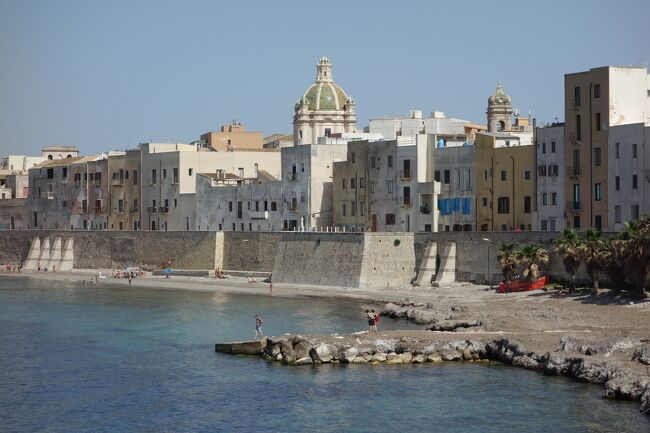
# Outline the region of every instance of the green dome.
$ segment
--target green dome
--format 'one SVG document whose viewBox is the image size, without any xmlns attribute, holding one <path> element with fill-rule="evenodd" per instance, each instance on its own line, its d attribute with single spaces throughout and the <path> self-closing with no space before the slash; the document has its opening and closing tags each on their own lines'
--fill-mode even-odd
<svg viewBox="0 0 650 433">
<path fill-rule="evenodd" d="M 348 99 L 347 95 L 338 85 L 333 82 L 317 82 L 310 87 L 304 94 L 303 97 L 308 103 L 308 107 L 310 111 L 321 110 L 343 110 Z"/>
</svg>

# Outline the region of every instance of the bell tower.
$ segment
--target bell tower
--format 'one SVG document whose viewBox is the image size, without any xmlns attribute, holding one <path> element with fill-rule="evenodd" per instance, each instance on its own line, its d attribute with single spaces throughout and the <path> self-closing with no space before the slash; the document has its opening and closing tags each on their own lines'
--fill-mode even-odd
<svg viewBox="0 0 650 433">
<path fill-rule="evenodd" d="M 506 132 L 511 131 L 512 125 L 512 118 L 513 110 L 510 97 L 504 92 L 502 84 L 499 81 L 495 93 L 488 98 L 487 118 L 488 132 Z"/>
</svg>

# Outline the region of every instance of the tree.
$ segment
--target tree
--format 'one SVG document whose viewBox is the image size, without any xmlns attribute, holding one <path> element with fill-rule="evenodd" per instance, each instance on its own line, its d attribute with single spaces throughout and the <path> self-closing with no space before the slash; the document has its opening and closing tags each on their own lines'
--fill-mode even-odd
<svg viewBox="0 0 650 433">
<path fill-rule="evenodd" d="M 554 241 L 554 251 L 562 257 L 564 267 L 569 277 L 569 291 L 572 292 L 575 288 L 575 277 L 582 260 L 582 255 L 581 240 L 577 232 L 572 229 L 564 229 L 561 233 L 561 237 Z"/>
<path fill-rule="evenodd" d="M 539 266 L 542 264 L 547 264 L 549 261 L 549 255 L 547 251 L 539 246 L 531 243 L 526 243 L 517 250 L 517 260 L 523 267 L 523 275 L 525 279 L 529 281 L 536 280 L 540 277 Z"/>
<path fill-rule="evenodd" d="M 502 270 L 502 273 L 506 281 L 510 281 L 513 277 L 518 263 L 516 245 L 512 243 L 503 242 L 497 249 L 497 254 L 496 258 Z"/>
<path fill-rule="evenodd" d="M 627 285 L 626 281 L 625 264 L 625 252 L 626 242 L 618 236 L 604 240 L 605 244 L 609 252 L 609 256 L 605 266 L 605 271 L 609 280 L 612 284 L 612 289 L 616 292 L 620 292 Z"/>
<path fill-rule="evenodd" d="M 601 238 L 601 233 L 593 229 L 588 229 L 584 234 L 583 242 L 580 246 L 582 256 L 585 262 L 588 274 L 591 280 L 594 293 L 598 294 L 599 282 L 604 272 L 612 254 L 612 252 L 607 248 L 607 244 Z"/>
<path fill-rule="evenodd" d="M 624 250 L 625 263 L 624 268 L 627 279 L 640 297 L 647 297 L 645 290 L 650 274 L 650 217 L 646 216 L 639 220 L 626 223 L 625 228 L 621 236 L 625 243 Z"/>
</svg>

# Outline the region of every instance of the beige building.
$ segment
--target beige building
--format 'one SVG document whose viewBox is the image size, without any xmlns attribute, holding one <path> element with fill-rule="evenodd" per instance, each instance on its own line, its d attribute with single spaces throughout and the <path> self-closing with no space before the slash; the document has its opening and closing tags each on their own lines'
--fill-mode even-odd
<svg viewBox="0 0 650 433">
<path fill-rule="evenodd" d="M 263 136 L 262 132 L 247 132 L 244 125 L 240 122 L 234 121 L 229 125 L 223 125 L 218 132 L 212 131 L 201 135 L 200 139 L 205 143 L 207 147 L 213 150 L 218 151 L 245 150 L 260 150 L 263 146 Z"/>
<path fill-rule="evenodd" d="M 140 149 L 132 149 L 124 152 L 111 152 L 108 156 L 108 173 L 110 177 L 109 211 L 108 230 L 140 230 L 141 203 L 141 156 Z"/>
<path fill-rule="evenodd" d="M 565 103 L 564 159 L 566 166 L 565 183 L 566 215 L 565 226 L 582 229 L 590 227 L 602 229 L 611 227 L 608 184 L 616 182 L 616 176 L 628 176 L 631 167 L 621 166 L 615 157 L 613 161 L 607 157 L 612 153 L 611 147 L 617 144 L 611 140 L 611 131 L 613 127 L 650 121 L 650 84 L 647 67 L 614 67 L 608 66 L 565 75 L 564 99 Z M 632 190 L 615 189 L 615 194 L 620 195 L 632 194 Z M 618 164 L 614 170 L 610 170 L 610 164 Z M 633 203 L 630 197 L 626 202 Z"/>
<path fill-rule="evenodd" d="M 79 151 L 76 146 L 54 145 L 52 146 L 47 146 L 42 148 L 42 156 L 48 160 L 52 160 L 68 158 L 73 158 L 79 156 Z"/>
</svg>

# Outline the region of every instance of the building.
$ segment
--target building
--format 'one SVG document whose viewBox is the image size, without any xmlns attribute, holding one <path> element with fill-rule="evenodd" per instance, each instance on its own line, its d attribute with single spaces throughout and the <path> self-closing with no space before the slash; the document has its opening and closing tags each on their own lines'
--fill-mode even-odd
<svg viewBox="0 0 650 433">
<path fill-rule="evenodd" d="M 73 158 L 79 156 L 79 152 L 76 146 L 55 145 L 53 146 L 47 146 L 42 148 L 42 157 L 51 160 L 69 158 Z"/>
<path fill-rule="evenodd" d="M 439 135 L 441 139 L 445 139 L 445 146 L 460 146 L 467 141 L 473 142 L 475 137 L 476 132 L 486 131 L 486 126 L 477 124 L 464 120 L 445 116 L 443 112 L 436 111 L 431 113 L 429 118 L 422 118 L 422 112 L 418 110 L 411 110 L 409 116 L 403 117 L 389 117 L 370 120 L 368 130 L 371 133 L 381 134 L 387 140 L 395 139 L 398 137 L 414 137 L 421 134 Z"/>
<path fill-rule="evenodd" d="M 264 170 L 259 170 L 256 178 L 242 178 L 234 174 L 221 171 L 216 173 L 199 173 L 196 178 L 196 230 L 265 231 L 279 231 L 282 225 L 281 210 L 282 199 L 281 182 Z"/>
<path fill-rule="evenodd" d="M 107 155 L 103 154 L 97 157 L 92 157 L 72 162 L 68 167 L 67 181 L 62 181 L 62 209 L 67 210 L 69 215 L 69 223 L 64 226 L 73 229 L 96 230 L 106 230 L 108 226 L 108 218 L 110 211 L 110 202 L 109 197 L 110 187 Z"/>
<path fill-rule="evenodd" d="M 334 82 L 332 72 L 333 67 L 328 58 L 324 57 L 318 63 L 315 83 L 307 89 L 294 107 L 293 125 L 294 129 L 294 145 L 316 144 L 318 137 L 330 135 L 334 133 L 356 132 L 356 105 L 353 99 L 346 94 L 341 87 Z"/>
<path fill-rule="evenodd" d="M 124 152 L 109 152 L 108 157 L 108 171 L 110 176 L 109 213 L 108 230 L 140 230 L 141 204 L 141 153 L 139 148 L 128 150 Z"/>
<path fill-rule="evenodd" d="M 281 149 L 282 177 L 282 189 L 283 197 L 281 210 L 282 214 L 282 226 L 284 230 L 326 230 L 333 226 L 332 211 L 332 186 L 333 166 L 334 162 L 346 160 L 347 150 L 347 145 L 339 144 L 310 144 L 284 148 Z"/>
<path fill-rule="evenodd" d="M 0 200 L 0 230 L 7 229 L 28 229 L 28 203 L 27 199 L 15 198 L 6 199 Z"/>
<path fill-rule="evenodd" d="M 196 210 L 196 173 L 215 173 L 220 171 L 234 173 L 241 178 L 256 177 L 259 170 L 265 170 L 275 177 L 279 177 L 280 169 L 280 152 L 276 149 L 213 151 L 207 151 L 194 144 L 181 144 L 145 143 L 140 145 L 141 155 L 141 220 L 140 227 L 144 230 L 194 230 L 197 219 Z"/>
<path fill-rule="evenodd" d="M 478 133 L 475 144 L 476 166 L 476 182 L 477 212 L 476 223 L 479 231 L 506 231 L 531 230 L 534 192 L 535 188 L 534 171 L 534 145 L 521 145 L 520 138 L 509 133 L 503 132 Z"/>
<path fill-rule="evenodd" d="M 24 199 L 28 198 L 29 194 L 29 180 L 28 171 L 25 171 L 24 174 L 14 174 L 6 175 L 4 179 L 4 187 L 9 190 L 10 194 L 6 197 L 1 198 L 11 198 Z"/>
<path fill-rule="evenodd" d="M 401 137 L 395 140 L 369 142 L 365 141 L 349 142 L 345 161 L 334 162 L 333 185 L 333 204 L 334 226 L 341 230 L 364 231 L 382 231 L 407 232 L 417 230 L 418 204 L 417 150 L 415 137 Z"/>
<path fill-rule="evenodd" d="M 476 157 L 475 146 L 469 143 L 463 146 L 437 147 L 432 150 L 433 158 L 433 168 L 434 174 L 433 179 L 439 186 L 435 209 L 428 203 L 422 205 L 421 211 L 433 210 L 437 215 L 437 227 L 433 226 L 435 231 L 476 231 L 476 198 L 475 187 Z"/>
<path fill-rule="evenodd" d="M 609 143 L 607 155 L 608 166 L 607 183 L 599 188 L 605 189 L 608 198 L 607 230 L 614 231 L 621 231 L 624 227 L 624 223 L 639 218 L 644 215 L 650 215 L 650 122 L 614 126 L 609 129 Z"/>
<path fill-rule="evenodd" d="M 634 172 L 630 173 L 630 167 L 618 164 L 615 156 L 612 161 L 609 156 L 616 153 L 616 141 L 613 141 L 611 132 L 614 127 L 635 124 L 644 124 L 650 122 L 650 82 L 647 67 L 620 67 L 607 66 L 564 75 L 564 99 L 565 103 L 564 158 L 566 165 L 565 181 L 566 215 L 565 226 L 580 229 L 592 227 L 602 229 L 615 226 L 620 223 L 610 221 L 610 216 L 617 220 L 615 212 L 610 204 L 609 184 L 614 184 L 614 193 L 618 195 L 633 195 L 633 189 L 616 189 L 616 175 L 621 178 L 634 176 Z M 617 201 L 621 207 L 621 221 L 623 221 L 623 206 L 638 204 L 632 197 L 625 197 Z M 620 134 L 625 137 L 630 131 L 620 130 Z M 637 172 L 637 183 L 641 173 Z"/>
<path fill-rule="evenodd" d="M 31 168 L 46 160 L 46 157 L 36 157 L 21 155 L 9 155 L 2 158 L 0 162 L 0 171 L 6 171 L 12 173 L 12 172 L 19 173 L 26 173 Z"/>
<path fill-rule="evenodd" d="M 294 145 L 293 138 L 293 134 L 281 134 L 277 133 L 263 138 L 263 148 L 269 148 L 273 149 L 277 148 L 290 147 Z"/>
<path fill-rule="evenodd" d="M 201 135 L 199 139 L 209 148 L 216 151 L 245 150 L 245 149 L 254 150 L 260 150 L 263 146 L 263 134 L 260 132 L 246 132 L 244 125 L 234 119 L 230 125 L 223 125 L 218 132 L 212 131 Z"/>
<path fill-rule="evenodd" d="M 537 128 L 536 133 L 537 142 L 535 146 L 536 156 L 536 211 L 534 209 L 533 230 L 550 231 L 558 231 L 564 227 L 565 206 L 564 193 L 565 170 L 564 157 L 564 123 L 555 123 L 550 125 Z"/>
</svg>

